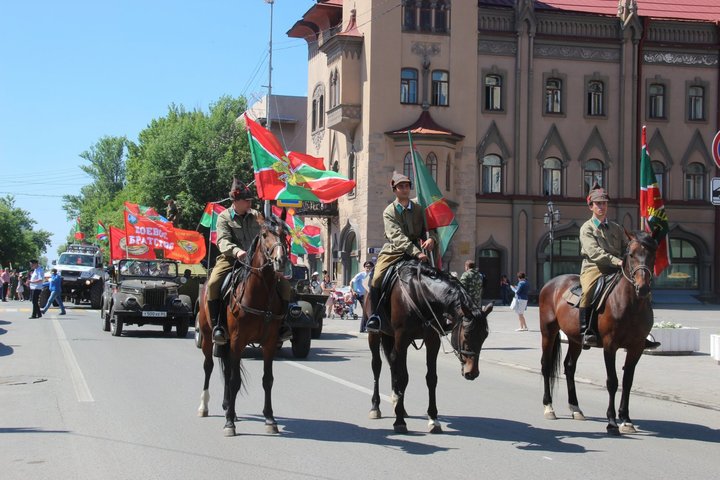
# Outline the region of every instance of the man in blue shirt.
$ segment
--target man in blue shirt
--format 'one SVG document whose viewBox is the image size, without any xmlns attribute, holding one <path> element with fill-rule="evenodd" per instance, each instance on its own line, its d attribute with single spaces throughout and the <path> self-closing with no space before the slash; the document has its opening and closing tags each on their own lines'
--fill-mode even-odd
<svg viewBox="0 0 720 480">
<path fill-rule="evenodd" d="M 359 272 L 351 281 L 350 285 L 354 296 L 357 298 L 362 308 L 364 309 L 364 298 L 367 291 L 365 285 L 370 272 L 374 266 L 374 262 L 369 261 L 364 262 L 364 271 Z M 366 319 L 363 315 L 363 320 L 361 321 L 360 332 L 366 332 L 365 323 Z"/>
<path fill-rule="evenodd" d="M 66 311 L 62 299 L 62 277 L 58 274 L 57 269 L 53 268 L 51 271 L 51 278 L 47 285 L 49 286 L 50 294 L 46 304 L 42 310 L 42 314 L 46 313 L 48 309 L 52 306 L 54 301 L 56 300 L 61 311 L 60 315 L 66 315 Z"/>
</svg>

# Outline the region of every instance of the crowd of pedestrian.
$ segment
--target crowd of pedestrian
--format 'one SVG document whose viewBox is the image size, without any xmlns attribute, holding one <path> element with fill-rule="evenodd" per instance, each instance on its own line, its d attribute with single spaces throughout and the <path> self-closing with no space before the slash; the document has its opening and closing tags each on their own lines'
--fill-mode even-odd
<svg viewBox="0 0 720 480">
<path fill-rule="evenodd" d="M 60 308 L 60 315 L 65 315 L 66 311 L 62 299 L 62 278 L 56 268 L 52 269 L 50 278 L 46 280 L 44 270 L 37 260 L 30 260 L 29 265 L 29 270 L 23 271 L 16 269 L 12 270 L 8 267 L 0 268 L 0 298 L 2 302 L 15 301 L 30 301 L 32 305 L 32 312 L 30 318 L 41 318 L 54 304 Z M 44 306 L 40 304 L 41 291 L 47 287 L 50 294 Z"/>
</svg>

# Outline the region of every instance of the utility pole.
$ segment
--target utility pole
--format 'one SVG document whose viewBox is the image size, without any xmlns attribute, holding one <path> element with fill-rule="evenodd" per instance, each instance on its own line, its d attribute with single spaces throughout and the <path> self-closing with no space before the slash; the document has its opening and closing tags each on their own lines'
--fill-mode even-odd
<svg viewBox="0 0 720 480">
<path fill-rule="evenodd" d="M 267 130 L 271 130 L 271 112 L 270 114 L 271 107 L 272 85 L 272 69 L 273 49 L 272 45 L 273 37 L 273 18 L 274 0 L 266 0 L 264 1 L 270 5 L 270 27 L 269 50 L 269 68 L 268 93 L 266 105 L 266 114 L 267 118 L 266 125 Z"/>
</svg>

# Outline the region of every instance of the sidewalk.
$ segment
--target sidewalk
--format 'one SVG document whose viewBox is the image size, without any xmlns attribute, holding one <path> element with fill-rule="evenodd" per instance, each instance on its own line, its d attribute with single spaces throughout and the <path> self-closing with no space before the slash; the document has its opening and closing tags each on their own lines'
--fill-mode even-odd
<svg viewBox="0 0 720 480">
<path fill-rule="evenodd" d="M 636 368 L 632 391 L 633 395 L 643 395 L 720 411 L 720 366 L 710 355 L 710 334 L 720 334 L 720 307 L 703 305 L 655 305 L 655 322 L 672 321 L 690 327 L 700 328 L 700 351 L 688 356 L 643 355 Z M 538 306 L 529 307 L 525 315 L 529 330 L 525 332 L 515 332 L 519 325 L 517 315 L 505 306 L 495 306 L 489 317 L 490 334 L 483 347 L 481 355 L 481 376 L 483 368 L 482 362 L 526 370 L 540 374 L 541 342 L 538 320 Z M 604 389 L 606 378 L 602 349 L 594 348 L 582 353 L 578 361 L 575 381 L 596 385 Z M 622 369 L 625 359 L 625 351 L 617 352 L 616 365 L 620 386 L 618 394 L 618 402 L 622 383 Z M 558 385 L 556 392 L 560 399 L 567 399 L 564 379 Z M 356 334 L 359 323 L 354 322 L 346 328 Z M 568 346 L 563 344 L 563 360 Z"/>
</svg>

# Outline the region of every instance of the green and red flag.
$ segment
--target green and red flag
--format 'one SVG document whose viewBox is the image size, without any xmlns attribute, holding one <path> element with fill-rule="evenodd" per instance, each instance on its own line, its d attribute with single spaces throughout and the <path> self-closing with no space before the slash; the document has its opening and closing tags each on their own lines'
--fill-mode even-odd
<svg viewBox="0 0 720 480">
<path fill-rule="evenodd" d="M 247 127 L 256 184 L 259 198 L 264 200 L 309 201 L 328 203 L 355 189 L 355 180 L 350 180 L 336 172 L 325 170 L 321 159 L 296 152 L 285 152 L 276 137 L 269 131 L 251 119 L 246 114 L 245 119 Z"/>
<path fill-rule="evenodd" d="M 409 143 L 413 158 L 418 203 L 425 208 L 426 229 L 431 230 L 436 230 L 439 242 L 439 257 L 436 261 L 438 268 L 441 268 L 441 259 L 446 251 L 453 236 L 459 227 L 454 214 L 424 163 L 419 153 L 414 148 L 411 134 L 408 130 Z"/>
<path fill-rule="evenodd" d="M 107 241 L 108 239 L 108 233 L 106 228 L 104 224 L 99 220 L 98 219 L 97 226 L 96 237 L 98 241 Z"/>
<path fill-rule="evenodd" d="M 651 163 L 651 158 L 647 146 L 646 127 L 642 126 L 642 145 L 640 167 L 640 214 L 643 228 L 650 233 L 658 243 L 658 247 L 654 269 L 655 276 L 660 275 L 663 270 L 671 264 L 671 258 L 669 236 L 669 223 L 658 182 Z"/>
<path fill-rule="evenodd" d="M 298 216 L 288 213 L 286 216 L 285 222 L 289 229 L 290 255 L 291 263 L 296 264 L 299 256 L 310 254 L 320 254 L 324 253 L 324 249 L 322 245 L 321 232 L 320 227 L 312 225 L 305 225 L 303 221 Z M 272 210 L 275 215 L 280 217 L 281 213 L 281 209 L 273 205 Z"/>
<path fill-rule="evenodd" d="M 210 230 L 210 240 L 212 244 L 217 244 L 217 221 L 219 214 L 223 212 L 226 208 L 218 203 L 212 202 L 208 202 L 205 208 L 199 224 Z"/>
<path fill-rule="evenodd" d="M 81 230 L 80 221 L 80 217 L 77 217 L 76 220 L 74 228 L 74 239 L 77 240 L 81 241 L 85 239 L 85 235 L 84 234 Z"/>
</svg>

